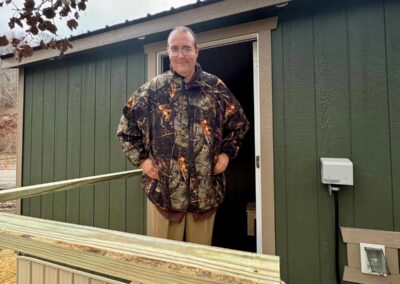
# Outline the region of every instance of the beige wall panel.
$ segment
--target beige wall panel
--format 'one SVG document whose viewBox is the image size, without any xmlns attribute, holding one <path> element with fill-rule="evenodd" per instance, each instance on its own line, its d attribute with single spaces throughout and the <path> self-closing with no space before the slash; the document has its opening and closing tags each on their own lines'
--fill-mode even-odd
<svg viewBox="0 0 400 284">
<path fill-rule="evenodd" d="M 31 263 L 32 275 L 32 284 L 43 284 L 44 282 L 44 266 L 45 265 L 33 262 Z"/>
<path fill-rule="evenodd" d="M 90 278 L 78 274 L 74 274 L 74 284 L 90 284 Z"/>
<path fill-rule="evenodd" d="M 73 269 L 60 265 L 29 257 L 21 256 L 17 256 L 17 265 L 18 269 L 17 276 L 18 281 L 17 284 L 31 284 L 35 283 L 46 284 L 123 284 L 123 282 L 117 281 L 104 277 Z M 35 278 L 34 282 L 31 281 Z"/>
<path fill-rule="evenodd" d="M 30 284 L 31 274 L 31 265 L 30 261 L 26 260 L 17 259 L 17 283 L 20 284 Z"/>
<path fill-rule="evenodd" d="M 59 272 L 59 284 L 73 284 L 73 273 L 69 271 L 65 271 L 61 270 Z"/>
<path fill-rule="evenodd" d="M 348 260 L 349 266 L 353 267 L 351 268 L 356 268 L 361 269 L 360 249 L 360 245 L 358 244 L 347 244 L 347 248 Z"/>
<path fill-rule="evenodd" d="M 391 273 L 392 274 L 399 274 L 399 262 L 398 253 L 398 249 L 392 248 L 385 248 L 386 257 L 388 265 L 389 270 Z"/>
<path fill-rule="evenodd" d="M 44 278 L 45 278 L 44 284 L 54 284 L 58 283 L 58 269 L 53 267 L 47 266 L 45 266 L 45 274 Z"/>
<path fill-rule="evenodd" d="M 92 279 L 90 283 L 91 284 L 111 284 L 111 283 L 98 280 Z"/>
</svg>

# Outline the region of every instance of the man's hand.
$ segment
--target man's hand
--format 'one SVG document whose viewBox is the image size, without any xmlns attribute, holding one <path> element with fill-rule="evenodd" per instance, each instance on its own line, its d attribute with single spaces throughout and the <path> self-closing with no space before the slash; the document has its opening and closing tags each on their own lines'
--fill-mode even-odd
<svg viewBox="0 0 400 284">
<path fill-rule="evenodd" d="M 149 158 L 148 158 L 142 162 L 140 166 L 144 173 L 152 179 L 157 180 L 159 179 L 158 170 L 154 165 L 152 160 Z"/>
<path fill-rule="evenodd" d="M 223 172 L 224 172 L 227 167 L 229 162 L 229 158 L 227 154 L 223 153 L 218 155 L 216 163 L 214 169 L 214 174 L 219 174 Z"/>
</svg>

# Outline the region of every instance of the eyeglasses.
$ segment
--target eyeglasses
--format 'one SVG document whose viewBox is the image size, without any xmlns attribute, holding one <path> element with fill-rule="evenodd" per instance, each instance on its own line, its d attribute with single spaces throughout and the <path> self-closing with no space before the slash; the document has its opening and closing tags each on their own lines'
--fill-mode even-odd
<svg viewBox="0 0 400 284">
<path fill-rule="evenodd" d="M 168 53 L 172 56 L 178 56 L 180 52 L 185 56 L 190 54 L 193 53 L 194 50 L 195 49 L 189 46 L 185 46 L 180 49 L 177 47 L 173 47 L 175 46 L 168 48 Z"/>
</svg>

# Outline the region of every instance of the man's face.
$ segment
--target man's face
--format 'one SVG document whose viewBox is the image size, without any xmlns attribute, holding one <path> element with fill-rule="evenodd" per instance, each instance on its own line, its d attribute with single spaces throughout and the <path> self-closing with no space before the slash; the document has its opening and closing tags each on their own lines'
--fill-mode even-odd
<svg viewBox="0 0 400 284">
<path fill-rule="evenodd" d="M 194 74 L 195 70 L 196 61 L 198 56 L 198 50 L 194 44 L 194 39 L 190 32 L 182 31 L 174 31 L 170 36 L 168 42 L 168 48 L 169 58 L 172 66 L 175 72 L 186 78 L 190 78 Z"/>
</svg>

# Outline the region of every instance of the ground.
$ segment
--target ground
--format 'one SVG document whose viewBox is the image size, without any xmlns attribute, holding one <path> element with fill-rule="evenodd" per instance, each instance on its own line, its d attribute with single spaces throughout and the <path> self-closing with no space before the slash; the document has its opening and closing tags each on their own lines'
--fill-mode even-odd
<svg viewBox="0 0 400 284">
<path fill-rule="evenodd" d="M 14 252 L 10 250 L 0 250 L 0 283 L 5 284 L 15 284 L 16 282 L 16 260 Z"/>
</svg>

